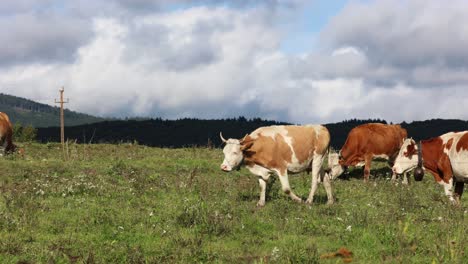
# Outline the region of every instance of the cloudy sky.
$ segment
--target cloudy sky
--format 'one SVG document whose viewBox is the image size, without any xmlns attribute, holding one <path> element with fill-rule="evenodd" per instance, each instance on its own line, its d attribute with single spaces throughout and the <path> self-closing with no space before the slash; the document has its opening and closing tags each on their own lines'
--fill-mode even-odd
<svg viewBox="0 0 468 264">
<path fill-rule="evenodd" d="M 218 118 L 243 116 L 264 118 L 299 123 L 327 123 L 353 118 L 381 118 L 395 122 L 441 118 L 468 119 L 468 2 L 464 0 L 440 1 L 426 0 L 338 1 L 316 0 L 234 0 L 228 1 L 150 0 L 2 0 L 0 10 L 0 92 L 27 98 L 52 105 L 62 85 L 70 102 L 67 106 L 73 110 L 106 117 L 159 117 L 171 119 L 185 117 Z"/>
</svg>

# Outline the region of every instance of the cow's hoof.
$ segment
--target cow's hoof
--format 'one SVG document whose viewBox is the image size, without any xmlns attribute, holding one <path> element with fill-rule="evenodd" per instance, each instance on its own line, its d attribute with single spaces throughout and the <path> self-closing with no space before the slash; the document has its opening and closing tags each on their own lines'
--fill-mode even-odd
<svg viewBox="0 0 468 264">
<path fill-rule="evenodd" d="M 332 205 L 336 202 L 333 200 L 328 200 L 326 204 L 328 205 Z"/>
<path fill-rule="evenodd" d="M 453 199 L 450 199 L 450 202 L 452 206 L 459 207 L 461 204 L 459 200 L 460 199 L 455 198 L 451 198 Z"/>
<path fill-rule="evenodd" d="M 313 200 L 311 199 L 307 199 L 305 202 L 306 204 L 311 205 L 313 204 Z"/>
<path fill-rule="evenodd" d="M 265 201 L 258 201 L 257 203 L 257 207 L 264 207 L 265 205 Z"/>
</svg>

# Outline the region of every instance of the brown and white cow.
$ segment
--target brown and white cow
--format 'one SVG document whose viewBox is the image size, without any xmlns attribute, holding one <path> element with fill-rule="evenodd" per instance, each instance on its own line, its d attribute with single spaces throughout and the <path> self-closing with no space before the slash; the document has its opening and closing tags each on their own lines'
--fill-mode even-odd
<svg viewBox="0 0 468 264">
<path fill-rule="evenodd" d="M 407 131 L 399 125 L 389 125 L 378 123 L 368 123 L 353 128 L 349 133 L 344 145 L 341 150 L 339 155 L 339 159 L 332 159 L 330 153 L 329 163 L 329 167 L 336 170 L 331 172 L 331 178 L 334 179 L 344 172 L 348 166 L 364 166 L 364 181 L 367 182 L 370 174 L 371 161 L 375 158 L 382 158 L 388 160 L 391 165 L 398 154 L 404 140 L 407 136 Z M 403 183 L 406 184 L 408 183 L 406 174 L 405 172 Z M 396 174 L 393 172 L 392 180 L 396 180 Z M 340 166 L 343 169 L 335 169 Z"/>
<path fill-rule="evenodd" d="M 418 161 L 420 161 L 423 168 L 430 172 L 438 183 L 444 187 L 445 193 L 452 203 L 458 204 L 462 195 L 464 186 L 464 182 L 468 182 L 468 131 L 462 132 L 450 132 L 437 137 L 422 141 L 418 144 L 412 139 L 405 140 L 393 166 L 393 171 L 399 174 L 406 172 L 418 166 Z M 455 189 L 456 197 L 453 197 L 452 189 L 455 184 Z M 415 177 L 415 180 L 422 180 L 422 174 L 419 179 Z"/>
<path fill-rule="evenodd" d="M 16 145 L 12 143 L 13 130 L 12 125 L 9 118 L 7 114 L 0 112 L 0 144 L 3 148 L 3 154 L 8 154 L 14 152 L 16 149 Z"/>
<path fill-rule="evenodd" d="M 288 174 L 301 172 L 311 170 L 312 174 L 311 190 L 306 203 L 311 204 L 319 182 L 322 175 L 324 184 L 328 198 L 328 204 L 334 203 L 330 179 L 328 175 L 323 173 L 322 164 L 329 147 L 330 137 L 328 130 L 324 126 L 318 125 L 306 125 L 304 126 L 277 126 L 261 127 L 249 134 L 242 139 L 224 139 L 220 133 L 221 140 L 226 144 L 223 151 L 225 157 L 221 167 L 222 170 L 228 172 L 245 165 L 248 170 L 259 177 L 259 182 L 261 190 L 260 198 L 256 206 L 264 206 L 267 181 L 273 173 L 277 174 L 280 180 L 283 191 L 296 201 L 301 202 L 302 200 L 292 192 L 289 183 Z"/>
</svg>

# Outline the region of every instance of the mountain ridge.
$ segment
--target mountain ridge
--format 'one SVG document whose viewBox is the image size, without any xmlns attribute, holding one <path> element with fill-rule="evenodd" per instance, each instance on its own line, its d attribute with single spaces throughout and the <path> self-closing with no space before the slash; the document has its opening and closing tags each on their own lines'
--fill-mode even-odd
<svg viewBox="0 0 468 264">
<path fill-rule="evenodd" d="M 60 108 L 58 107 L 36 102 L 32 100 L 16 96 L 0 93 L 0 112 L 4 112 L 7 113 L 13 123 L 19 123 L 23 125 L 30 125 L 37 128 L 40 127 L 44 127 L 59 126 Z M 64 113 L 66 117 L 65 122 L 65 126 L 73 126 L 105 121 L 105 118 L 98 117 L 65 109 Z"/>
</svg>

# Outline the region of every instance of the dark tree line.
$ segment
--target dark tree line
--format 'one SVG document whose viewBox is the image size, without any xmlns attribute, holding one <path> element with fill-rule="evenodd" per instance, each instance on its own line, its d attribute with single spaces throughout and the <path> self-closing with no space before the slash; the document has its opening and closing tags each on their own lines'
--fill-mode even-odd
<svg viewBox="0 0 468 264">
<path fill-rule="evenodd" d="M 258 118 L 250 119 L 241 117 L 237 118 L 216 120 L 204 120 L 185 118 L 186 119 L 172 120 L 153 119 L 145 120 L 130 120 L 108 121 L 97 123 L 70 127 L 66 127 L 66 138 L 76 140 L 80 143 L 103 143 L 136 142 L 140 144 L 151 146 L 166 147 L 210 146 L 217 147 L 222 144 L 218 133 L 223 132 L 223 137 L 240 138 L 261 126 L 285 124 L 280 122 L 263 120 Z M 60 139 L 59 127 L 38 128 L 37 139 L 42 142 L 59 141 Z"/>
<path fill-rule="evenodd" d="M 171 147 L 206 146 L 221 147 L 219 132 L 223 132 L 224 138 L 241 138 L 261 126 L 278 125 L 288 123 L 264 120 L 259 118 L 249 119 L 240 117 L 236 118 L 215 120 L 184 119 L 174 120 L 153 119 L 145 120 L 130 120 L 108 121 L 84 125 L 66 127 L 66 138 L 82 143 L 104 143 L 137 142 L 144 145 L 162 147 Z M 402 127 L 407 128 L 409 136 L 417 140 L 430 138 L 451 131 L 459 131 L 468 130 L 468 121 L 454 120 L 433 119 L 424 121 L 417 121 L 409 123 L 401 123 Z M 333 148 L 338 149 L 343 145 L 350 130 L 359 125 L 371 122 L 387 123 L 385 120 L 375 119 L 361 120 L 353 119 L 337 123 L 325 124 L 331 135 L 331 144 Z M 60 135 L 58 126 L 47 128 L 38 128 L 37 139 L 42 142 L 60 142 Z"/>
</svg>

